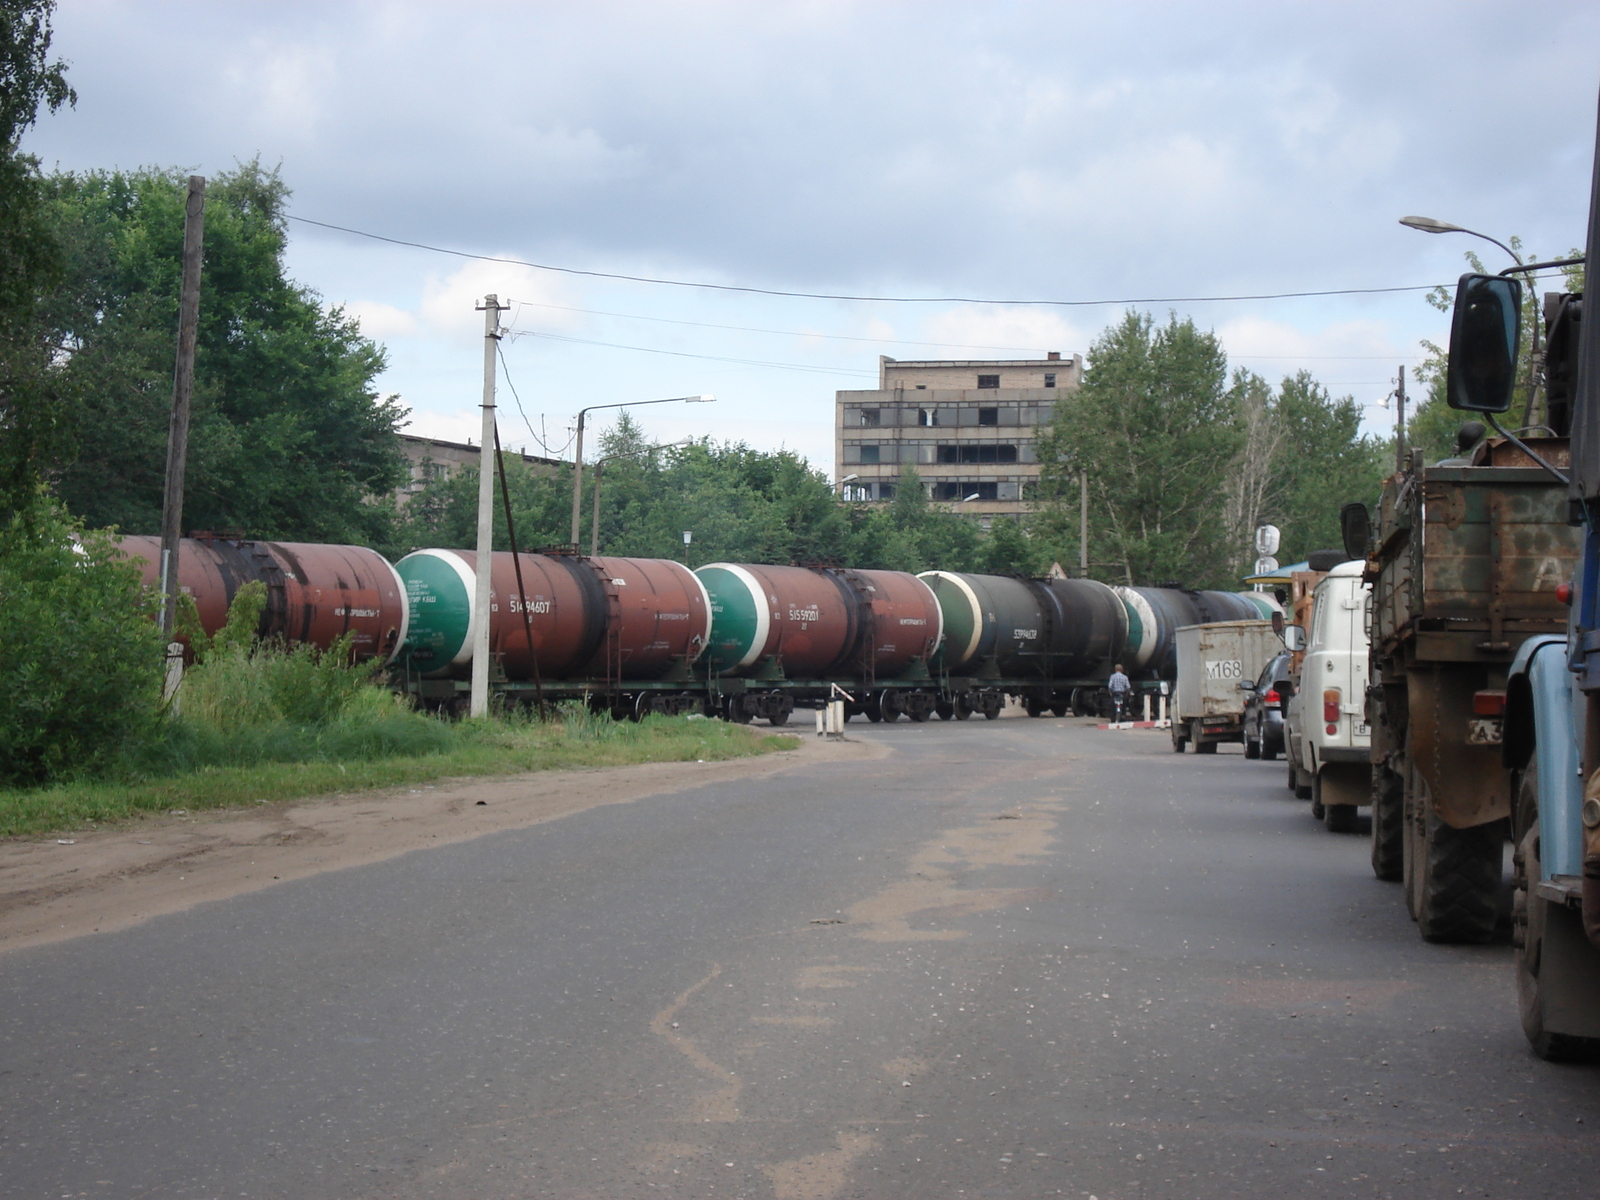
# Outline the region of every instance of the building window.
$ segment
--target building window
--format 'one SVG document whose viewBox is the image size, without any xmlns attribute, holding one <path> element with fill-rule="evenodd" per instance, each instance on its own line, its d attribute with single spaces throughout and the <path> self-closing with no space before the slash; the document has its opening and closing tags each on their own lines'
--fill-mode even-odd
<svg viewBox="0 0 1600 1200">
<path fill-rule="evenodd" d="M 927 385 L 923 384 L 915 385 L 915 390 L 927 390 Z"/>
<path fill-rule="evenodd" d="M 1019 460 L 1018 447 L 1013 444 L 989 444 L 941 445 L 937 447 L 937 461 L 942 464 L 971 463 L 987 464 L 998 463 L 1015 463 Z"/>
<path fill-rule="evenodd" d="M 1057 373 L 1046 373 L 1044 376 L 1044 388 L 1055 388 L 1057 385 Z"/>
<path fill-rule="evenodd" d="M 981 374 L 977 376 L 977 387 L 980 389 L 998 389 L 1000 386 L 1000 377 L 997 373 L 988 375 Z"/>
<path fill-rule="evenodd" d="M 860 412 L 860 424 L 863 426 L 875 427 L 880 426 L 881 421 L 880 409 L 862 409 Z"/>
<path fill-rule="evenodd" d="M 932 487 L 932 500 L 958 503 L 966 501 L 969 497 L 978 500 L 994 500 L 998 498 L 998 483 L 978 481 L 936 481 Z"/>
<path fill-rule="evenodd" d="M 879 483 L 877 486 L 879 500 L 893 500 L 895 493 L 895 484 L 891 483 Z"/>
<path fill-rule="evenodd" d="M 978 426 L 999 426 L 999 407 L 978 408 Z"/>
<path fill-rule="evenodd" d="M 860 447 L 860 464 L 876 464 L 880 463 L 880 446 L 873 444 L 865 444 Z"/>
<path fill-rule="evenodd" d="M 918 410 L 918 426 L 934 426 L 938 424 L 937 411 L 924 408 Z"/>
</svg>

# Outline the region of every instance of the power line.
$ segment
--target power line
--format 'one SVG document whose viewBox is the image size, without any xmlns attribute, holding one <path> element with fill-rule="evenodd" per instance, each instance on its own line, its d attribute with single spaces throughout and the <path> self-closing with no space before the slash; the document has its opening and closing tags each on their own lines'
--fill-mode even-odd
<svg viewBox="0 0 1600 1200">
<path fill-rule="evenodd" d="M 1428 291 L 1440 285 L 1417 285 L 1365 288 L 1335 289 L 1222 296 L 1154 297 L 1089 300 L 1020 300 L 954 296 L 934 297 L 887 296 L 817 293 L 640 276 L 567 267 L 455 250 L 378 234 L 286 213 L 290 220 L 377 241 L 472 260 L 497 263 L 578 276 L 675 287 L 792 298 L 881 303 L 926 304 L 949 304 L 954 303 L 1005 306 L 1087 307 L 1247 301 Z"/>
<path fill-rule="evenodd" d="M 512 380 L 501 345 L 497 343 L 496 350 L 507 384 L 513 395 L 519 412 L 533 439 L 545 452 L 551 458 L 560 459 L 568 446 L 563 446 L 560 451 L 552 451 L 543 437 L 535 433 Z M 567 445 L 572 444 L 570 437 Z"/>
<path fill-rule="evenodd" d="M 833 334 L 804 330 L 787 330 L 694 321 L 513 299 L 507 301 L 516 305 L 519 315 L 521 308 L 526 307 L 689 327 L 801 338 L 813 338 L 884 345 L 917 346 L 944 349 L 985 350 L 1040 354 L 1039 348 L 969 343 L 946 343 L 896 338 L 878 338 Z M 1393 361 L 1397 355 L 1294 355 L 1229 355 L 1230 359 L 1277 361 L 1285 360 L 1326 361 Z M 1422 356 L 1401 354 L 1398 358 L 1417 362 Z M 516 316 L 507 329 L 514 331 Z"/>
</svg>

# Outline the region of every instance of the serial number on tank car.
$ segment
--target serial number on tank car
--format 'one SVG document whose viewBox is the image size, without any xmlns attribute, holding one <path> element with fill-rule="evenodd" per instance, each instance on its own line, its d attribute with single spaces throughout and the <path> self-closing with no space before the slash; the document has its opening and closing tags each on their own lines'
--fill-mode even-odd
<svg viewBox="0 0 1600 1200">
<path fill-rule="evenodd" d="M 545 614 L 553 611 L 553 602 L 549 600 L 528 600 L 524 598 L 519 602 L 518 597 L 510 597 L 508 603 L 510 611 L 515 613 L 525 611 L 531 614 Z"/>
</svg>

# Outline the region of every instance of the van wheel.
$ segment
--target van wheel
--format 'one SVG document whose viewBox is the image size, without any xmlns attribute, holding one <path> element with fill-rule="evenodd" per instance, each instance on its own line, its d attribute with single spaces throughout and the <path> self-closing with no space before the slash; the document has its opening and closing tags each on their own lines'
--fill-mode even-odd
<svg viewBox="0 0 1600 1200">
<path fill-rule="evenodd" d="M 1334 833 L 1354 833 L 1358 826 L 1358 810 L 1356 805 L 1325 805 L 1324 823 L 1327 830 Z"/>
</svg>

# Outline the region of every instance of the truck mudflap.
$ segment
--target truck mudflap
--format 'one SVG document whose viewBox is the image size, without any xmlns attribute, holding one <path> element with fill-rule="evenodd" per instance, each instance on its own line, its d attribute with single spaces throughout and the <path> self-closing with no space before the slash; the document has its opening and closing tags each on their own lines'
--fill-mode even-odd
<svg viewBox="0 0 1600 1200">
<path fill-rule="evenodd" d="M 1502 765 L 1502 745 L 1473 737 L 1480 721 L 1472 706 L 1476 686 L 1464 686 L 1452 677 L 1462 669 L 1447 665 L 1419 667 L 1408 671 L 1408 749 L 1412 765 L 1424 778 L 1433 808 L 1443 823 L 1457 829 L 1477 827 L 1510 815 L 1510 783 Z"/>
</svg>

